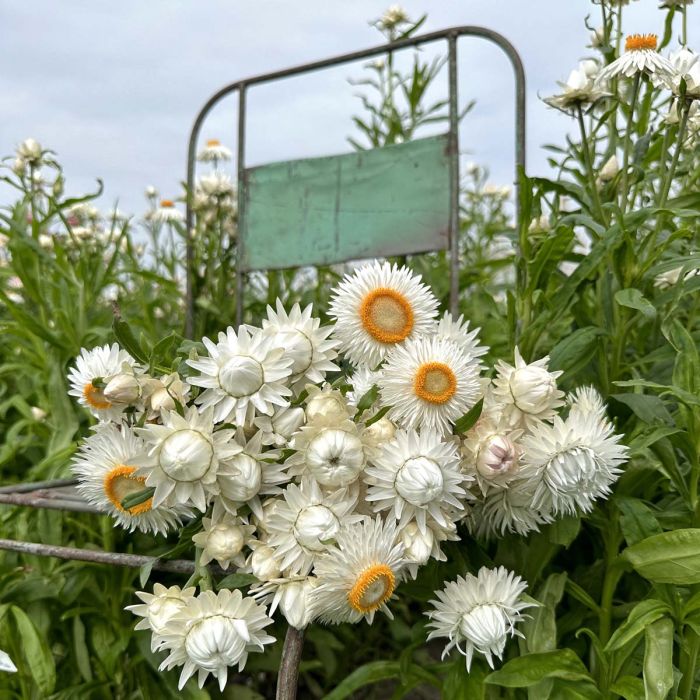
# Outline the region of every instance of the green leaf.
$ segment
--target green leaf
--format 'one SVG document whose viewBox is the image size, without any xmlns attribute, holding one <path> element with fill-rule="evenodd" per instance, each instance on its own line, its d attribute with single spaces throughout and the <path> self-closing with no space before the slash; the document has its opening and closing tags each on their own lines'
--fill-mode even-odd
<svg viewBox="0 0 700 700">
<path fill-rule="evenodd" d="M 615 502 L 622 514 L 620 520 L 620 524 L 623 534 L 628 545 L 632 545 L 654 535 L 661 534 L 662 530 L 656 518 L 649 507 L 644 504 L 641 500 L 630 497 L 619 496 L 615 498 Z"/>
<path fill-rule="evenodd" d="M 562 599 L 567 579 L 567 573 L 555 573 L 550 575 L 537 591 L 536 600 L 541 604 L 531 610 L 529 619 L 523 624 L 523 632 L 525 636 L 525 642 L 528 652 L 533 653 L 551 651 L 557 648 L 556 608 Z"/>
<path fill-rule="evenodd" d="M 516 688 L 529 687 L 538 683 L 547 678 L 557 678 L 573 681 L 588 681 L 592 680 L 586 668 L 579 657 L 570 649 L 561 649 L 542 653 L 534 653 L 521 656 L 508 661 L 503 667 L 487 676 L 486 683 L 507 687 Z"/>
<path fill-rule="evenodd" d="M 399 662 L 391 661 L 376 661 L 362 665 L 350 674 L 328 694 L 324 696 L 324 700 L 343 700 L 351 696 L 359 689 L 374 683 L 399 677 L 401 671 Z M 435 676 L 416 665 L 412 665 L 409 672 L 409 680 L 419 680 L 437 687 L 439 683 Z"/>
<path fill-rule="evenodd" d="M 482 399 L 476 404 L 465 414 L 455 422 L 454 429 L 455 434 L 461 434 L 465 433 L 472 428 L 480 416 L 483 408 L 483 399 Z"/>
<path fill-rule="evenodd" d="M 144 588 L 146 584 L 150 577 L 153 567 L 158 559 L 154 557 L 152 560 L 147 562 L 140 567 L 139 572 L 139 579 L 141 587 Z"/>
<path fill-rule="evenodd" d="M 549 366 L 552 371 L 559 370 L 571 372 L 584 366 L 590 360 L 598 341 L 603 332 L 600 328 L 590 326 L 578 329 L 566 336 L 553 347 L 550 353 L 550 361 Z"/>
<path fill-rule="evenodd" d="M 113 323 L 113 330 L 118 343 L 124 349 L 137 361 L 145 365 L 149 365 L 149 358 L 147 354 L 143 349 L 133 332 L 129 324 L 125 321 L 115 316 Z"/>
<path fill-rule="evenodd" d="M 451 664 L 449 670 L 444 679 L 441 689 L 441 700 L 463 700 L 467 698 L 471 700 L 483 700 L 486 696 L 486 690 L 484 682 L 486 675 L 484 667 L 480 664 L 474 663 L 468 672 L 463 658 L 460 654 Z"/>
<path fill-rule="evenodd" d="M 361 398 L 357 405 L 358 413 L 368 409 L 374 404 L 378 397 L 379 393 L 379 389 L 377 385 L 373 385 Z"/>
<path fill-rule="evenodd" d="M 365 426 L 368 427 L 379 421 L 391 408 L 391 406 L 386 406 L 381 409 L 374 415 L 365 422 Z"/>
<path fill-rule="evenodd" d="M 673 647 L 674 625 L 672 620 L 664 617 L 649 625 L 645 631 L 645 650 L 643 672 L 645 695 L 645 700 L 665 700 L 674 683 L 673 666 Z"/>
<path fill-rule="evenodd" d="M 628 406 L 638 418 L 647 423 L 652 424 L 664 423 L 673 424 L 673 419 L 663 401 L 657 396 L 647 394 L 631 393 L 611 394 L 613 399 Z"/>
<path fill-rule="evenodd" d="M 121 501 L 121 505 L 127 512 L 132 508 L 145 502 L 152 498 L 155 492 L 155 487 L 147 487 L 138 491 L 128 495 Z"/>
<path fill-rule="evenodd" d="M 631 611 L 626 620 L 614 633 L 606 645 L 606 651 L 614 651 L 621 648 L 644 632 L 645 628 L 652 623 L 669 613 L 669 606 L 665 603 L 656 599 L 647 599 L 637 604 Z"/>
<path fill-rule="evenodd" d="M 580 532 L 581 524 L 581 519 L 577 516 L 564 516 L 552 523 L 547 529 L 549 535 L 549 539 L 551 543 L 567 547 L 574 541 Z"/>
<path fill-rule="evenodd" d="M 615 300 L 619 305 L 640 311 L 646 318 L 651 319 L 655 318 L 656 314 L 656 309 L 652 303 L 644 297 L 640 290 L 633 288 L 619 290 L 615 295 Z"/>
<path fill-rule="evenodd" d="M 88 649 L 85 639 L 85 627 L 79 615 L 75 615 L 73 619 L 73 643 L 77 666 L 81 675 L 86 682 L 91 682 L 93 678 Z"/>
<path fill-rule="evenodd" d="M 625 549 L 621 556 L 632 565 L 641 576 L 655 583 L 666 583 L 683 585 L 700 583 L 700 528 L 686 528 L 651 536 Z"/>
<path fill-rule="evenodd" d="M 218 583 L 217 588 L 233 589 L 245 587 L 257 582 L 259 581 L 254 575 L 245 573 L 234 573 L 227 576 Z"/>
<path fill-rule="evenodd" d="M 157 365 L 169 365 L 173 358 L 172 358 L 174 347 L 182 343 L 182 337 L 177 333 L 173 332 L 161 339 L 153 348 L 150 354 L 150 359 L 149 366 L 154 367 Z"/>
<path fill-rule="evenodd" d="M 616 681 L 611 687 L 611 690 L 615 693 L 621 696 L 627 700 L 638 700 L 644 697 L 645 693 L 644 686 L 642 679 L 629 676 L 623 676 Z"/>
<path fill-rule="evenodd" d="M 22 609 L 13 605 L 10 610 L 15 623 L 20 640 L 19 646 L 24 658 L 24 670 L 29 672 L 44 697 L 50 695 L 54 689 L 56 681 L 56 673 L 54 660 L 46 641 L 42 639 L 32 621 Z"/>
</svg>

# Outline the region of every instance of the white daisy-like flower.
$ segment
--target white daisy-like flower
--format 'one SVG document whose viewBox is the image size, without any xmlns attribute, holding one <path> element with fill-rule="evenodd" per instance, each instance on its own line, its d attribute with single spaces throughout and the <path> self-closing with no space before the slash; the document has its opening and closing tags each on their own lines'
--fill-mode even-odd
<svg viewBox="0 0 700 700">
<path fill-rule="evenodd" d="M 653 34 L 643 35 L 634 34 L 627 37 L 625 44 L 625 53 L 601 70 L 595 81 L 596 87 L 600 87 L 616 77 L 631 78 L 639 74 L 646 74 L 655 86 L 671 87 L 675 73 L 672 63 L 657 52 L 657 36 Z"/>
<path fill-rule="evenodd" d="M 443 589 L 436 592 L 437 599 L 429 602 L 435 608 L 425 614 L 431 619 L 427 626 L 432 629 L 427 639 L 445 638 L 449 640 L 443 651 L 442 659 L 455 647 L 465 656 L 468 671 L 475 651 L 484 655 L 490 667 L 494 668 L 494 657 L 501 660 L 508 637 L 523 636 L 514 626 L 524 620 L 523 611 L 533 605 L 522 600 L 522 595 L 528 585 L 522 579 L 503 567 L 492 569 L 481 567 L 476 576 L 469 574 L 447 583 Z"/>
<path fill-rule="evenodd" d="M 232 199 L 236 192 L 234 183 L 229 175 L 218 171 L 215 171 L 209 174 L 201 176 L 197 181 L 196 186 L 201 192 L 209 197 L 213 197 L 217 199 L 226 198 Z"/>
<path fill-rule="evenodd" d="M 574 109 L 592 104 L 605 95 L 595 81 L 599 68 L 597 62 L 590 60 L 579 62 L 579 68 L 572 70 L 566 82 L 557 82 L 561 89 L 560 93 L 544 99 L 544 102 L 550 106 L 565 112 L 569 113 Z"/>
<path fill-rule="evenodd" d="M 145 477 L 145 485 L 154 487 L 153 506 L 181 504 L 190 504 L 202 512 L 206 510 L 209 495 L 217 491 L 216 484 L 218 468 L 221 460 L 229 458 L 242 449 L 233 439 L 234 430 L 221 430 L 214 432 L 211 409 L 200 414 L 194 406 L 187 409 L 184 417 L 173 411 L 161 413 L 163 425 L 150 424 L 135 430 L 146 442 L 147 452 L 133 461 L 139 468 L 136 475 Z"/>
<path fill-rule="evenodd" d="M 606 408 L 602 397 L 598 391 L 592 386 L 579 387 L 566 396 L 570 412 L 578 412 L 584 414 L 593 414 L 602 420 L 606 418 Z"/>
<path fill-rule="evenodd" d="M 68 394 L 77 398 L 79 403 L 90 410 L 93 415 L 101 420 L 119 420 L 126 405 L 115 406 L 104 396 L 104 389 L 111 378 L 120 373 L 125 365 L 132 368 L 136 368 L 136 362 L 126 351 L 121 349 L 117 343 L 89 349 L 82 348 L 75 365 L 68 373 L 69 389 Z"/>
<path fill-rule="evenodd" d="M 152 497 L 127 509 L 122 506 L 122 500 L 146 489 L 145 478 L 135 475 L 137 468 L 135 461 L 145 452 L 145 443 L 126 425 L 118 426 L 111 423 L 102 423 L 95 426 L 93 433 L 82 442 L 72 464 L 72 470 L 78 479 L 77 488 L 86 500 L 108 513 L 123 527 L 131 531 L 135 529 L 145 532 L 166 533 L 182 524 L 182 518 L 193 515 L 191 510 L 181 505 L 154 508 Z"/>
<path fill-rule="evenodd" d="M 338 367 L 333 361 L 337 356 L 338 341 L 329 339 L 334 326 L 320 326 L 320 319 L 312 317 L 312 305 L 310 304 L 302 311 L 299 304 L 295 304 L 288 315 L 278 297 L 275 311 L 268 304 L 267 311 L 267 319 L 262 319 L 262 332 L 273 337 L 276 344 L 284 348 L 286 357 L 291 357 L 293 361 L 289 382 L 292 389 L 298 394 L 303 390 L 307 383 L 323 383 L 327 372 L 338 371 Z"/>
<path fill-rule="evenodd" d="M 557 389 L 556 380 L 562 373 L 561 371 L 550 372 L 548 369 L 549 357 L 545 357 L 529 364 L 525 362 L 516 347 L 514 367 L 500 360 L 495 364 L 496 376 L 493 380 L 491 392 L 487 392 L 484 409 L 492 410 L 491 399 L 498 404 L 502 412 L 502 416 L 506 423 L 513 427 L 525 426 L 530 427 L 541 421 L 551 420 L 556 414 L 556 410 L 563 405 L 564 393 Z"/>
<path fill-rule="evenodd" d="M 428 562 L 431 557 L 439 561 L 446 561 L 446 557 L 439 546 L 441 542 L 447 540 L 457 541 L 460 539 L 455 525 L 451 522 L 449 528 L 443 528 L 429 520 L 429 526 L 422 532 L 415 521 L 409 522 L 398 534 L 398 539 L 404 547 L 404 557 L 406 564 L 406 569 L 411 578 L 415 579 L 419 568 Z"/>
<path fill-rule="evenodd" d="M 319 579 L 315 592 L 316 618 L 325 623 L 358 622 L 364 618 L 369 624 L 373 622 L 375 613 L 380 610 L 394 619 L 386 604 L 392 596 L 396 587 L 402 576 L 405 564 L 403 544 L 397 541 L 397 531 L 393 520 L 383 521 L 378 517 L 373 519 L 367 518 L 358 523 L 344 526 L 338 533 L 336 545 L 328 549 L 317 561 L 314 568 L 314 575 Z"/>
<path fill-rule="evenodd" d="M 231 327 L 218 334 L 218 344 L 204 337 L 203 342 L 210 356 L 187 360 L 187 364 L 202 373 L 188 378 L 189 383 L 206 389 L 196 400 L 202 410 L 214 407 L 214 422 L 234 422 L 240 426 L 251 422 L 256 412 L 272 416 L 276 407 L 287 407 L 291 391 L 286 385 L 292 370 L 293 359 L 285 354 L 285 349 L 274 343 L 274 339 L 257 330 L 252 331 L 245 327 L 239 328 L 238 333 Z"/>
<path fill-rule="evenodd" d="M 502 425 L 490 415 L 482 416 L 462 440 L 461 451 L 463 457 L 462 468 L 465 473 L 473 475 L 476 479 L 482 494 L 486 495 L 491 488 L 504 488 L 517 476 L 521 449 L 518 441 L 522 434 L 523 430 L 514 430 Z"/>
<path fill-rule="evenodd" d="M 268 533 L 267 544 L 272 547 L 282 569 L 286 575 L 307 575 L 311 570 L 320 553 L 326 550 L 337 537 L 342 525 L 360 521 L 362 516 L 354 514 L 356 500 L 343 491 L 337 491 L 329 495 L 323 493 L 317 483 L 309 479 L 304 479 L 300 486 L 291 483 L 284 491 L 284 500 L 278 502 L 278 506 L 266 518 L 265 526 Z"/>
<path fill-rule="evenodd" d="M 406 428 L 425 428 L 443 433 L 448 432 L 453 424 L 476 404 L 481 394 L 481 385 L 479 379 L 479 362 L 472 355 L 466 354 L 454 343 L 445 339 L 427 336 L 410 340 L 394 349 L 387 357 L 379 383 L 382 406 L 392 406 L 388 414 L 391 419 Z"/>
<path fill-rule="evenodd" d="M 523 451 L 521 475 L 535 484 L 532 506 L 539 510 L 573 514 L 579 509 L 586 513 L 591 510 L 596 499 L 607 496 L 611 491 L 610 486 L 621 474 L 620 465 L 625 462 L 628 450 L 626 446 L 618 444 L 622 436 L 613 434 L 613 427 L 607 420 L 603 420 L 595 413 L 587 413 L 580 411 L 571 411 L 565 422 L 556 416 L 552 425 L 542 423 L 534 427 L 530 433 L 522 438 Z"/>
<path fill-rule="evenodd" d="M 257 517 L 263 518 L 263 512 L 260 495 L 272 495 L 281 493 L 280 485 L 287 483 L 290 479 L 286 472 L 286 465 L 276 463 L 280 453 L 273 450 L 264 451 L 262 443 L 263 433 L 259 430 L 246 443 L 243 429 L 239 428 L 236 433 L 235 454 L 221 461 L 217 474 L 218 495 L 214 504 L 214 517 L 225 511 L 235 514 L 241 505 L 246 504 Z"/>
<path fill-rule="evenodd" d="M 322 387 L 309 384 L 306 388 L 308 396 L 305 402 L 306 406 L 305 411 L 307 422 L 311 424 L 331 424 L 335 422 L 341 422 L 350 418 L 354 415 L 354 407 L 349 406 L 347 398 L 338 390 L 326 384 Z"/>
<path fill-rule="evenodd" d="M 267 446 L 284 447 L 289 443 L 294 433 L 304 425 L 306 418 L 303 408 L 299 407 L 286 407 L 276 409 L 272 416 L 263 415 L 255 417 L 253 421 L 255 426 L 262 434 L 262 444 Z"/>
<path fill-rule="evenodd" d="M 420 432 L 399 430 L 392 441 L 384 444 L 377 451 L 365 472 L 365 480 L 369 485 L 365 500 L 374 504 L 375 512 L 389 511 L 398 523 L 398 528 L 404 528 L 410 521 L 415 520 L 421 533 L 426 534 L 428 517 L 442 527 L 449 527 L 455 513 L 458 519 L 462 516 L 466 494 L 462 486 L 465 481 L 473 479 L 460 472 L 460 457 L 455 442 L 443 441 L 439 433 L 427 430 Z"/>
<path fill-rule="evenodd" d="M 680 281 L 683 271 L 683 267 L 679 266 L 668 271 L 657 275 L 654 279 L 654 287 L 663 290 L 667 289 L 675 285 Z M 692 269 L 686 272 L 682 278 L 684 282 L 694 277 L 700 275 L 700 268 L 698 269 Z"/>
<path fill-rule="evenodd" d="M 352 386 L 352 390 L 347 393 L 346 398 L 349 405 L 357 408 L 359 402 L 377 383 L 382 374 L 381 370 L 377 371 L 372 370 L 367 366 L 358 366 L 348 379 L 348 383 Z"/>
<path fill-rule="evenodd" d="M 533 507 L 536 483 L 530 480 L 520 478 L 509 482 L 507 488 L 489 490 L 484 499 L 471 504 L 470 512 L 465 521 L 471 533 L 478 538 L 489 539 L 496 536 L 501 537 L 507 532 L 518 534 L 523 536 L 533 531 L 538 531 L 541 525 L 553 522 L 554 518 L 551 511 L 542 511 Z"/>
<path fill-rule="evenodd" d="M 216 164 L 219 161 L 227 161 L 231 160 L 232 156 L 231 150 L 225 146 L 217 139 L 210 139 L 206 141 L 205 146 L 197 155 L 197 160 L 201 162 L 212 162 Z"/>
<path fill-rule="evenodd" d="M 456 345 L 467 355 L 478 358 L 484 355 L 488 352 L 489 348 L 480 344 L 479 339 L 479 334 L 480 328 L 476 328 L 469 330 L 470 321 L 465 319 L 461 314 L 456 321 L 450 312 L 445 312 L 438 322 L 436 332 L 437 337 L 447 339 Z"/>
<path fill-rule="evenodd" d="M 438 302 L 427 285 L 421 283 L 421 277 L 412 273 L 408 268 L 375 261 L 346 276 L 334 291 L 328 314 L 336 320 L 334 335 L 340 342 L 343 353 L 354 364 L 376 367 L 391 349 L 408 339 L 417 337 L 430 331 L 437 312 Z"/>
<path fill-rule="evenodd" d="M 318 581 L 314 576 L 296 576 L 294 577 L 273 579 L 259 585 L 252 586 L 250 590 L 251 596 L 269 607 L 269 615 L 272 616 L 278 607 L 290 626 L 303 630 L 313 619 L 315 615 L 315 591 Z"/>
<path fill-rule="evenodd" d="M 680 93 L 681 81 L 685 81 L 686 85 L 686 96 L 691 97 L 700 97 L 700 56 L 686 47 L 682 47 L 676 51 L 670 53 L 669 59 L 674 68 L 675 72 L 673 80 L 673 92 L 677 95 Z"/>
<path fill-rule="evenodd" d="M 359 479 L 366 465 L 367 455 L 358 427 L 352 420 L 338 421 L 317 417 L 314 423 L 309 423 L 296 433 L 291 443 L 291 448 L 297 451 L 286 462 L 290 476 L 301 476 L 308 475 L 326 489 L 331 490 L 348 487 Z"/>
<path fill-rule="evenodd" d="M 200 557 L 199 563 L 203 566 L 214 560 L 226 571 L 231 563 L 240 568 L 245 565 L 246 557 L 243 551 L 244 547 L 249 543 L 256 528 L 250 525 L 241 518 L 225 515 L 216 521 L 210 518 L 202 518 L 203 530 L 192 537 L 194 544 L 203 550 Z"/>
<path fill-rule="evenodd" d="M 252 598 L 243 596 L 240 590 L 224 590 L 217 592 L 205 591 L 188 601 L 186 606 L 171 617 L 165 625 L 162 648 L 169 650 L 170 654 L 162 663 L 159 670 L 183 666 L 178 685 L 180 690 L 196 671 L 200 689 L 210 673 L 217 678 L 221 692 L 226 685 L 228 668 L 237 665 L 240 672 L 244 669 L 249 652 L 262 652 L 266 644 L 275 643 L 275 638 L 265 633 L 263 629 L 274 622 L 267 615 L 264 606 L 258 605 Z"/>
<path fill-rule="evenodd" d="M 125 609 L 142 618 L 135 626 L 135 630 L 144 630 L 148 629 L 152 630 L 151 650 L 155 652 L 162 646 L 166 623 L 178 612 L 187 606 L 188 602 L 195 598 L 196 587 L 182 589 L 178 586 L 172 586 L 168 588 L 159 583 L 155 583 L 152 593 L 136 591 L 136 595 L 143 603 L 127 606 Z"/>
<path fill-rule="evenodd" d="M 151 219 L 156 222 L 170 224 L 184 222 L 184 214 L 176 208 L 173 200 L 163 199 L 160 202 L 158 207 L 151 213 Z"/>
</svg>

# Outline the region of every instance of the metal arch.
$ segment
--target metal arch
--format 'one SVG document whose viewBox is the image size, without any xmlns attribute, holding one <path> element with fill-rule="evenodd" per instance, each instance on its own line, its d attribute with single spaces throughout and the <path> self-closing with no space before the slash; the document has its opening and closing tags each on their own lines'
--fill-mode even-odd
<svg viewBox="0 0 700 700">
<path fill-rule="evenodd" d="M 464 25 L 425 34 L 382 45 L 239 80 L 222 88 L 207 101 L 196 117 L 190 135 L 188 146 L 186 208 L 187 254 L 186 263 L 186 337 L 192 337 L 194 330 L 194 305 L 193 272 L 194 254 L 192 238 L 194 220 L 192 206 L 197 142 L 202 124 L 213 107 L 222 99 L 235 91 L 239 91 L 237 162 L 239 205 L 245 200 L 241 195 L 244 183 L 245 153 L 246 90 L 251 86 L 347 63 L 442 39 L 448 39 L 449 122 L 452 157 L 450 198 L 452 210 L 450 229 L 451 273 L 450 308 L 456 310 L 458 290 L 457 257 L 459 178 L 457 121 L 458 117 L 456 43 L 460 36 L 474 36 L 484 38 L 500 47 L 510 60 L 515 76 L 515 153 L 516 221 L 519 216 L 519 199 L 517 195 L 518 170 L 525 168 L 525 132 L 526 126 L 525 97 L 525 74 L 521 58 L 512 43 L 498 32 L 480 26 Z M 237 269 L 236 318 L 238 324 L 242 321 L 243 273 Z M 239 211 L 239 222 L 245 213 Z M 238 245 L 244 244 L 239 238 Z"/>
</svg>

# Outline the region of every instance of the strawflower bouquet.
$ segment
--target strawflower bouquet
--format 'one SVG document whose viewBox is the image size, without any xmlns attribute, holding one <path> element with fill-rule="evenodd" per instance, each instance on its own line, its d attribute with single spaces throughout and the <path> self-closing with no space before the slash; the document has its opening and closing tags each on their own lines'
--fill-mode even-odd
<svg viewBox="0 0 700 700">
<path fill-rule="evenodd" d="M 442 544 L 453 540 L 468 550 L 471 542 L 515 533 L 526 535 L 562 516 L 590 512 L 596 500 L 606 498 L 628 456 L 596 390 L 584 386 L 567 396 L 556 387 L 560 371 L 549 371 L 547 356 L 527 362 L 516 349 L 513 363 L 498 361 L 490 370 L 482 361 L 488 351 L 467 319 L 438 314 L 439 301 L 416 273 L 388 262 L 373 262 L 354 269 L 334 288 L 328 314 L 333 322 L 323 326 L 311 306 L 269 307 L 260 326 L 229 327 L 214 339 L 183 343 L 168 366 L 141 361 L 116 344 L 82 350 L 69 374 L 70 394 L 98 420 L 74 458 L 73 469 L 85 498 L 110 515 L 120 527 L 163 535 L 186 526 L 196 555 L 195 574 L 183 587 L 157 584 L 129 608 L 139 619 L 135 629 L 150 631 L 152 650 L 162 654 L 161 670 L 180 668 L 180 688 L 195 674 L 201 686 L 211 673 L 224 690 L 230 667 L 244 668 L 249 654 L 264 652 L 276 639 L 267 632 L 276 613 L 285 617 L 292 635 L 312 624 L 372 623 L 378 613 L 392 617 L 392 602 L 430 559 L 445 561 Z M 503 656 L 509 638 L 523 635 L 518 626 L 538 604 L 524 593 L 528 584 L 517 573 L 502 566 L 478 570 L 445 582 L 425 609 L 427 638 L 444 642 L 444 656 L 454 651 L 464 654 L 468 670 L 475 654 L 482 654 L 491 667 Z M 248 583 L 247 594 L 216 584 L 233 571 Z"/>
</svg>

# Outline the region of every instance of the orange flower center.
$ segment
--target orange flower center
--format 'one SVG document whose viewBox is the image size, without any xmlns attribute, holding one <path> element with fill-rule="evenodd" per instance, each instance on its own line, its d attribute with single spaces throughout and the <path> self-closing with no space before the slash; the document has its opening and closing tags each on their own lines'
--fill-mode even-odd
<svg viewBox="0 0 700 700">
<path fill-rule="evenodd" d="M 110 409 L 112 406 L 111 402 L 106 399 L 104 395 L 103 390 L 93 385 L 91 381 L 84 385 L 83 395 L 87 403 L 92 407 L 99 410 Z"/>
<path fill-rule="evenodd" d="M 391 568 L 385 564 L 375 564 L 363 570 L 357 578 L 347 596 L 350 606 L 355 610 L 364 614 L 376 610 L 390 598 L 395 588 L 395 576 Z"/>
<path fill-rule="evenodd" d="M 414 378 L 414 393 L 423 400 L 434 404 L 444 404 L 455 394 L 457 387 L 457 379 L 451 368 L 443 362 L 429 362 L 419 366 Z"/>
<path fill-rule="evenodd" d="M 144 489 L 145 485 L 145 478 L 141 477 L 131 476 L 136 471 L 136 467 L 130 466 L 118 465 L 106 474 L 104 480 L 104 490 L 107 497 L 117 510 L 123 512 L 127 512 L 131 515 L 139 515 L 150 511 L 152 507 L 152 498 L 149 499 L 128 509 L 124 508 L 121 503 L 126 497 L 136 493 Z"/>
<path fill-rule="evenodd" d="M 173 208 L 175 203 L 171 200 L 167 199 L 163 199 L 162 201 L 161 199 L 160 206 L 163 208 Z"/>
<path fill-rule="evenodd" d="M 210 139 L 206 141 L 206 146 L 209 147 L 215 147 L 220 146 L 220 141 L 217 139 Z"/>
<path fill-rule="evenodd" d="M 400 342 L 406 339 L 412 330 L 414 321 L 412 308 L 406 297 L 393 289 L 387 288 L 376 288 L 367 294 L 362 301 L 359 309 L 359 313 L 363 327 L 374 338 L 380 342 L 387 344 L 392 344 Z"/>
<path fill-rule="evenodd" d="M 625 49 L 627 51 L 642 50 L 656 50 L 657 46 L 657 35 L 653 34 L 642 35 L 638 34 L 630 35 L 626 38 Z"/>
</svg>

